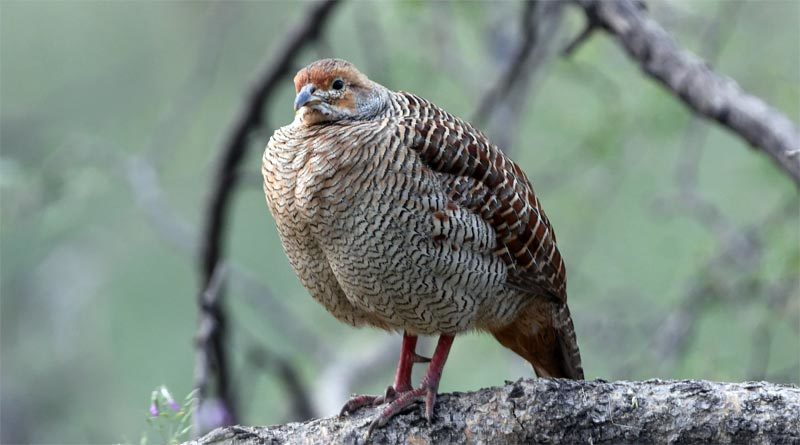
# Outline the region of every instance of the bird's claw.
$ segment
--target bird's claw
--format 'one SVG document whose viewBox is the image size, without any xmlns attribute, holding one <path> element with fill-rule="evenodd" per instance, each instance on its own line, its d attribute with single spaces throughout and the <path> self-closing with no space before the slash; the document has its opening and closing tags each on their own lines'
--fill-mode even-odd
<svg viewBox="0 0 800 445">
<path fill-rule="evenodd" d="M 340 411 L 339 416 L 344 416 L 353 413 L 366 406 L 376 407 L 386 403 L 392 403 L 401 393 L 408 391 L 407 389 L 396 390 L 393 386 L 389 385 L 387 388 L 383 396 L 363 395 L 359 395 L 355 396 L 348 401 Z"/>
<path fill-rule="evenodd" d="M 433 411 L 436 399 L 436 388 L 425 385 L 419 388 L 397 393 L 396 396 L 370 424 L 366 434 L 365 440 L 368 441 L 375 430 L 384 426 L 390 419 L 415 403 L 424 400 L 425 404 L 425 417 L 430 424 L 433 419 Z"/>
<path fill-rule="evenodd" d="M 344 405 L 340 411 L 339 416 L 342 417 L 346 415 L 351 414 L 355 412 L 361 408 L 367 406 L 376 406 L 381 403 L 377 403 L 383 396 L 362 395 L 358 395 L 353 397 Z"/>
</svg>

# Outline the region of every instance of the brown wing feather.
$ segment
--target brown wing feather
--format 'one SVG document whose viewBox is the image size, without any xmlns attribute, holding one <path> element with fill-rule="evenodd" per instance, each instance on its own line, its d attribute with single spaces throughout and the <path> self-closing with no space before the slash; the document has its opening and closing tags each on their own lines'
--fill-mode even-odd
<svg viewBox="0 0 800 445">
<path fill-rule="evenodd" d="M 406 93 L 402 93 L 408 102 L 408 113 L 407 122 L 413 129 L 408 136 L 410 145 L 434 171 L 471 179 L 483 185 L 488 192 L 473 197 L 470 190 L 458 191 L 465 195 L 470 195 L 470 208 L 484 218 L 496 230 L 499 249 L 494 253 L 503 259 L 509 267 L 509 285 L 528 290 L 538 289 L 562 302 L 566 301 L 566 273 L 563 260 L 557 248 L 555 234 L 541 206 L 525 173 L 481 133 L 469 124 L 447 113 L 425 100 Z"/>
<path fill-rule="evenodd" d="M 520 311 L 515 321 L 503 328 L 492 332 L 497 340 L 530 362 L 539 376 L 583 379 L 584 375 L 572 321 L 566 302 L 566 272 L 564 262 L 557 248 L 555 233 L 534 192 L 533 187 L 522 169 L 507 157 L 480 132 L 466 122 L 453 116 L 421 98 L 407 93 L 399 93 L 400 102 L 405 111 L 406 126 L 401 129 L 406 134 L 399 134 L 433 171 L 453 176 L 446 181 L 454 201 L 478 214 L 494 228 L 499 247 L 494 253 L 503 259 L 509 268 L 508 285 L 538 295 L 551 297 L 545 300 L 536 299 Z"/>
</svg>

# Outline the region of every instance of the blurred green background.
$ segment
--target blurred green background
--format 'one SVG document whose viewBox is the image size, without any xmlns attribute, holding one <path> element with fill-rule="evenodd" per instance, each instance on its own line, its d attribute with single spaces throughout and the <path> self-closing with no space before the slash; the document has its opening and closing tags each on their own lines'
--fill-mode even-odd
<svg viewBox="0 0 800 445">
<path fill-rule="evenodd" d="M 217 149 L 258 67 L 274 56 L 289 29 L 301 19 L 309 4 L 289 2 L 18 2 L 0 2 L 0 291 L 1 295 L 0 440 L 4 443 L 90 443 L 137 442 L 145 429 L 150 390 L 164 383 L 181 399 L 192 387 L 197 285 L 195 250 Z M 509 151 L 529 174 L 555 228 L 568 267 L 570 302 L 588 379 L 696 378 L 735 381 L 754 379 L 800 384 L 800 244 L 797 188 L 769 159 L 717 125 L 695 120 L 683 105 L 644 75 L 608 36 L 597 32 L 570 59 L 553 55 L 540 64 L 518 105 L 519 120 L 497 115 L 482 127 L 494 138 L 507 140 Z M 292 120 L 293 85 L 287 77 L 266 115 L 268 127 L 253 138 L 231 216 L 228 257 L 237 270 L 227 296 L 234 378 L 245 424 L 268 424 L 292 420 L 285 389 L 268 366 L 256 366 L 266 350 L 297 368 L 319 415 L 332 415 L 349 392 L 381 392 L 392 378 L 400 337 L 340 325 L 309 297 L 290 270 L 262 195 L 259 174 L 260 155 L 272 130 Z M 321 57 L 341 56 L 389 88 L 416 92 L 457 115 L 471 117 L 483 94 L 494 84 L 519 39 L 519 2 L 417 3 L 346 2 L 335 11 L 321 42 L 304 53 L 296 68 Z M 650 2 L 650 13 L 687 48 L 712 60 L 714 67 L 797 122 L 800 118 L 800 1 L 687 1 Z M 528 365 L 485 335 L 467 335 L 455 342 L 440 389 L 465 391 L 533 375 Z M 567 5 L 551 53 L 582 30 L 582 11 Z"/>
</svg>

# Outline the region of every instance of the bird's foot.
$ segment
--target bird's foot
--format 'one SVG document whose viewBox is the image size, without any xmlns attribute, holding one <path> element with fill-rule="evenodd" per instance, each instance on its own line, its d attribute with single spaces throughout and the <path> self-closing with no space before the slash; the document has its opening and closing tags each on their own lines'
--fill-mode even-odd
<svg viewBox="0 0 800 445">
<path fill-rule="evenodd" d="M 366 406 L 378 406 L 387 403 L 391 403 L 397 399 L 401 395 L 411 390 L 410 386 L 406 388 L 401 388 L 400 390 L 396 390 L 393 386 L 388 386 L 383 396 L 365 395 L 357 395 L 350 399 L 342 408 L 339 415 L 344 416 L 353 413 Z"/>
<path fill-rule="evenodd" d="M 419 388 L 394 393 L 394 397 L 383 410 L 371 423 L 367 432 L 366 438 L 368 441 L 375 429 L 383 427 L 390 419 L 412 405 L 419 401 L 425 400 L 425 416 L 429 423 L 433 420 L 433 410 L 436 400 L 437 390 L 436 385 L 427 384 L 423 381 L 423 385 Z"/>
<path fill-rule="evenodd" d="M 351 414 L 366 406 L 374 406 L 379 400 L 383 398 L 382 396 L 366 395 L 356 395 L 348 400 L 345 404 L 340 411 L 339 416 L 343 416 Z"/>
</svg>

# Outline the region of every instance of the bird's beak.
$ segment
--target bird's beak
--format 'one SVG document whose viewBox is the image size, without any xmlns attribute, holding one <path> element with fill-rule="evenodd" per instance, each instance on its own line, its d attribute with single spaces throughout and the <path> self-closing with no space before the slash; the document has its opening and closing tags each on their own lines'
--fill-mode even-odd
<svg viewBox="0 0 800 445">
<path fill-rule="evenodd" d="M 302 107 L 309 104 L 313 104 L 321 101 L 321 99 L 313 94 L 316 90 L 316 86 L 309 84 L 303 87 L 298 93 L 295 99 L 294 104 L 294 110 L 297 111 Z"/>
</svg>

